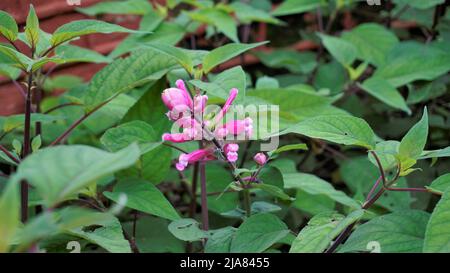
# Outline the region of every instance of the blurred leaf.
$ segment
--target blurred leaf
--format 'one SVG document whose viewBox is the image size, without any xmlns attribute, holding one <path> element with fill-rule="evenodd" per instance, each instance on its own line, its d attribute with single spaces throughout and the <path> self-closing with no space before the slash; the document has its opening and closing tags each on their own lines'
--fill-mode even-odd
<svg viewBox="0 0 450 273">
<path fill-rule="evenodd" d="M 274 24 L 278 25 L 283 23 L 283 22 L 272 16 L 267 12 L 263 10 L 254 7 L 248 4 L 241 2 L 233 2 L 230 6 L 234 11 L 239 21 L 245 24 L 248 24 L 252 22 L 262 22 Z"/>
<path fill-rule="evenodd" d="M 433 211 L 426 227 L 425 238 L 423 246 L 423 252 L 428 253 L 450 253 L 450 241 L 448 235 L 450 228 L 450 188 L 448 188 L 444 191 L 443 195 Z"/>
<path fill-rule="evenodd" d="M 188 241 L 192 242 L 194 241 L 198 241 L 204 238 L 207 238 L 208 236 L 207 232 L 200 229 L 199 224 L 196 220 L 188 218 L 176 220 L 169 224 L 168 228 L 171 233 L 177 238 L 184 241 Z"/>
<path fill-rule="evenodd" d="M 68 44 L 69 45 L 64 45 L 57 47 L 55 51 L 59 58 L 63 59 L 66 63 L 79 62 L 102 63 L 108 63 L 112 62 L 112 59 L 108 58 L 97 52 L 92 50 L 72 45 Z"/>
<path fill-rule="evenodd" d="M 432 191 L 440 194 L 444 194 L 445 191 L 449 188 L 450 188 L 450 173 L 447 173 L 449 174 L 442 175 L 437 178 L 433 181 L 431 183 L 427 188 Z"/>
<path fill-rule="evenodd" d="M 84 8 L 76 8 L 77 11 L 88 15 L 93 16 L 101 14 L 125 14 L 142 15 L 146 14 L 153 9 L 151 5 L 148 1 L 144 0 L 129 0 L 127 1 L 115 1 L 101 2 L 91 6 Z"/>
<path fill-rule="evenodd" d="M 323 34 L 318 34 L 327 50 L 329 51 L 331 55 L 345 67 L 350 67 L 355 60 L 357 56 L 357 48 L 351 43 L 341 38 L 330 36 Z"/>
<path fill-rule="evenodd" d="M 296 14 L 306 12 L 317 8 L 326 4 L 327 3 L 321 0 L 285 0 L 282 4 L 277 7 L 272 13 L 272 15 L 276 16 L 280 16 Z"/>
<path fill-rule="evenodd" d="M 209 25 L 213 25 L 220 32 L 221 32 L 229 38 L 234 42 L 239 44 L 239 39 L 237 35 L 237 27 L 236 23 L 231 15 L 224 11 L 216 8 L 205 8 L 207 9 L 202 9 L 186 12 L 193 20 L 208 24 Z"/>
<path fill-rule="evenodd" d="M 9 181 L 6 187 L 3 191 L 0 197 L 0 253 L 8 252 L 14 236 L 20 224 L 20 210 L 19 187 L 19 183 L 13 181 Z"/>
<path fill-rule="evenodd" d="M 404 99 L 401 94 L 397 90 L 397 89 L 388 82 L 380 78 L 372 77 L 365 81 L 361 86 L 361 88 L 376 98 L 380 100 L 388 105 L 393 107 L 404 111 L 409 114 L 411 114 L 411 110 L 408 107 Z"/>
<path fill-rule="evenodd" d="M 16 22 L 14 18 L 6 12 L 4 11 L 0 11 L 0 33 L 7 39 L 12 42 L 16 40 L 17 39 L 18 31 L 18 27 Z"/>
</svg>

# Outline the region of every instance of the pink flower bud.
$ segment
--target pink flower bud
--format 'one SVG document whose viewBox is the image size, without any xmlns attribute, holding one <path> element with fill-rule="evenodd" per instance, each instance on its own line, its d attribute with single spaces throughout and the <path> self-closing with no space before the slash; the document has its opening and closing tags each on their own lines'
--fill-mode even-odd
<svg viewBox="0 0 450 273">
<path fill-rule="evenodd" d="M 204 161 L 211 160 L 215 159 L 213 152 L 213 150 L 209 149 L 199 149 L 187 154 L 182 154 L 179 156 L 179 160 L 176 164 L 176 166 L 177 170 L 182 171 L 190 164 L 200 161 Z"/>
<path fill-rule="evenodd" d="M 199 95 L 194 98 L 194 113 L 202 113 L 204 110 L 206 106 L 208 98 L 208 96 L 204 95 Z"/>
<path fill-rule="evenodd" d="M 230 143 L 231 144 L 226 144 L 224 147 L 224 151 L 227 157 L 227 160 L 231 162 L 236 162 L 238 158 L 238 154 L 237 151 L 239 150 L 239 146 L 238 144 Z"/>
<path fill-rule="evenodd" d="M 184 133 L 177 133 L 173 134 L 165 133 L 164 135 L 163 133 L 162 140 L 165 141 L 169 141 L 175 143 L 180 143 L 192 140 L 186 136 Z"/>
<path fill-rule="evenodd" d="M 234 88 L 233 87 L 230 91 L 230 92 L 229 96 L 220 112 L 219 113 L 216 117 L 215 120 L 216 123 L 219 123 L 220 121 L 225 115 L 231 106 L 238 94 L 238 89 Z"/>
<path fill-rule="evenodd" d="M 263 165 L 267 162 L 267 156 L 263 153 L 257 153 L 254 157 L 254 159 L 257 164 L 262 166 Z"/>
<path fill-rule="evenodd" d="M 169 88 L 164 90 L 162 94 L 162 100 L 169 110 L 167 116 L 172 120 L 176 120 L 189 113 L 193 106 L 193 102 L 182 80 L 178 80 L 177 83 L 178 88 Z"/>
</svg>

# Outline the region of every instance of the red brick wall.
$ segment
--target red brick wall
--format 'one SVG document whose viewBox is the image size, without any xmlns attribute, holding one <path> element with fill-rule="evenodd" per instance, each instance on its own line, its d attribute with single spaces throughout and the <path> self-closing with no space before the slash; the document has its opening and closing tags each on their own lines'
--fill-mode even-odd
<svg viewBox="0 0 450 273">
<path fill-rule="evenodd" d="M 75 7 L 86 7 L 102 1 L 100 0 L 81 0 L 81 6 L 72 6 L 67 4 L 66 0 L 0 0 L 0 9 L 9 13 L 15 18 L 19 25 L 19 30 L 23 31 L 30 4 L 33 4 L 40 19 L 40 27 L 47 32 L 52 32 L 61 25 L 76 20 L 87 19 L 88 17 L 75 11 Z M 23 112 L 24 105 L 24 101 L 22 96 L 14 85 L 5 78 L 0 77 L 0 115 L 9 115 Z M 80 39 L 74 42 L 74 44 L 91 49 L 104 54 L 109 53 L 127 34 L 96 34 L 84 36 Z M 87 80 L 91 78 L 103 65 L 93 64 L 76 64 L 74 65 L 65 65 L 53 73 L 56 74 L 65 74 L 70 73 L 82 77 Z M 138 29 L 140 16 L 124 15 L 105 16 L 105 19 L 110 22 L 134 29 Z M 25 50 L 27 47 L 19 42 L 15 42 L 20 49 Z M 164 0 L 149 0 L 152 2 L 164 2 Z M 0 38 L 0 42 L 5 42 L 6 40 Z"/>
</svg>

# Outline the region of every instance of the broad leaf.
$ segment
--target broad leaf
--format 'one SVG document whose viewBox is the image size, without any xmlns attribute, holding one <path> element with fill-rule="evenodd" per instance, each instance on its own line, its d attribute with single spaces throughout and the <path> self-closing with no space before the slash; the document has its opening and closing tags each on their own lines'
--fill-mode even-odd
<svg viewBox="0 0 450 273">
<path fill-rule="evenodd" d="M 26 38 L 28 42 L 31 46 L 33 50 L 37 48 L 36 47 L 39 41 L 39 21 L 35 11 L 33 5 L 30 5 L 29 12 L 26 21 L 25 32 Z"/>
<path fill-rule="evenodd" d="M 16 173 L 13 177 L 13 181 L 19 181 L 25 179 L 34 187 L 37 192 L 43 199 L 46 206 L 50 207 L 68 199 L 72 198 L 81 190 L 97 180 L 117 171 L 128 167 L 135 163 L 139 156 L 140 152 L 137 145 L 132 145 L 116 153 L 109 153 L 92 147 L 79 145 L 71 146 L 60 146 L 43 149 L 27 157 L 20 165 Z"/>
<path fill-rule="evenodd" d="M 404 111 L 409 114 L 411 114 L 411 110 L 408 107 L 404 99 L 401 94 L 397 90 L 397 89 L 388 82 L 380 78 L 373 77 L 363 82 L 362 86 L 361 84 L 361 88 L 376 98 L 380 100 L 388 105 L 393 107 Z"/>
<path fill-rule="evenodd" d="M 427 188 L 434 192 L 441 194 L 443 194 L 446 190 L 450 188 L 450 174 L 444 174 L 446 175 L 442 175 L 435 179 Z"/>
<path fill-rule="evenodd" d="M 291 253 L 320 253 L 324 251 L 329 247 L 332 240 L 336 237 L 348 226 L 359 220 L 364 214 L 364 210 L 356 210 L 345 217 L 342 215 L 335 212 L 327 212 L 316 215 L 308 222 L 307 226 L 302 229 L 294 241 L 289 251 Z"/>
<path fill-rule="evenodd" d="M 14 18 L 6 12 L 4 11 L 0 11 L 0 34 L 1 34 L 7 39 L 12 42 L 16 40 L 17 39 L 18 31 L 18 27 L 16 22 Z"/>
<path fill-rule="evenodd" d="M 330 36 L 323 34 L 319 34 L 320 38 L 321 38 L 324 45 L 333 57 L 345 67 L 350 67 L 356 58 L 357 54 L 357 50 L 355 46 L 349 42 L 341 38 Z"/>
<path fill-rule="evenodd" d="M 234 237 L 231 243 L 230 252 L 237 253 L 260 253 L 266 250 L 271 246 L 286 236 L 289 232 L 287 226 L 276 215 L 264 213 L 252 216 L 244 221 L 236 232 Z"/>
<path fill-rule="evenodd" d="M 55 51 L 59 58 L 64 60 L 66 63 L 79 62 L 102 63 L 109 63 L 113 60 L 95 51 L 80 47 L 68 44 L 69 45 L 65 45 L 57 47 Z"/>
<path fill-rule="evenodd" d="M 399 146 L 399 155 L 402 159 L 407 158 L 416 159 L 420 157 L 425 147 L 428 135 L 428 118 L 427 109 L 425 106 L 421 120 L 411 128 L 408 132 L 402 139 Z"/>
<path fill-rule="evenodd" d="M 119 182 L 114 188 L 114 192 L 103 192 L 104 195 L 117 203 L 120 198 L 121 194 L 125 194 L 127 197 L 127 202 L 125 206 L 140 211 L 171 220 L 176 220 L 180 218 L 178 214 L 171 204 L 164 196 L 154 185 L 147 181 L 138 179 L 126 179 Z"/>
<path fill-rule="evenodd" d="M 403 210 L 380 216 L 375 218 L 357 228 L 341 248 L 339 248 L 339 252 L 357 252 L 370 250 L 370 242 L 375 242 L 379 244 L 381 253 L 390 253 L 421 252 L 422 248 L 426 225 L 430 216 L 427 212 L 415 210 Z"/>
<path fill-rule="evenodd" d="M 434 209 L 426 228 L 425 237 L 423 248 L 423 252 L 430 253 L 450 253 L 450 241 L 448 236 L 450 228 L 450 188 L 447 188 L 444 192 L 443 196 Z"/>
<path fill-rule="evenodd" d="M 94 5 L 84 8 L 77 8 L 77 11 L 88 15 L 93 16 L 101 14 L 125 14 L 142 15 L 146 14 L 153 9 L 151 4 L 145 0 L 129 0 L 125 1 L 116 1 L 100 2 Z"/>
<path fill-rule="evenodd" d="M 198 241 L 204 238 L 207 238 L 208 236 L 207 232 L 200 229 L 199 224 L 196 220 L 188 218 L 176 220 L 169 224 L 168 228 L 171 233 L 177 238 L 184 241 Z"/>
<path fill-rule="evenodd" d="M 259 42 L 261 43 L 245 44 L 231 43 L 213 50 L 204 57 L 203 62 L 203 70 L 206 74 L 210 72 L 213 68 L 220 64 L 249 50 L 258 47 L 267 43 L 268 42 Z"/>
<path fill-rule="evenodd" d="M 19 183 L 14 181 L 10 181 L 5 188 L 2 193 L 0 197 L 0 254 L 8 251 L 12 242 L 12 238 L 16 233 L 20 223 L 20 210 L 19 187 Z"/>
</svg>

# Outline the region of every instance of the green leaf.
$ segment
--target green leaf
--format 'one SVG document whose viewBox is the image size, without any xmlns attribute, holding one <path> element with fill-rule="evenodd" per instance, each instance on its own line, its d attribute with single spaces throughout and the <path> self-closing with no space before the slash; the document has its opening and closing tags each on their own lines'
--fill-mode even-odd
<svg viewBox="0 0 450 273">
<path fill-rule="evenodd" d="M 219 165 L 210 163 L 206 169 L 206 186 L 209 192 L 222 192 L 229 187 L 230 181 L 234 180 L 233 179 L 229 172 Z M 230 210 L 235 208 L 237 203 L 239 202 L 239 198 L 238 194 L 231 193 L 227 193 L 220 196 L 208 196 L 207 201 L 209 210 L 218 213 L 222 213 Z M 197 200 L 199 204 L 201 202 L 200 193 L 197 193 L 198 198 Z"/>
<path fill-rule="evenodd" d="M 100 63 L 108 63 L 112 62 L 112 59 L 104 56 L 101 54 L 95 51 L 72 45 L 68 44 L 57 47 L 55 51 L 57 56 L 61 59 L 65 61 L 65 63 L 79 62 Z"/>
<path fill-rule="evenodd" d="M 175 66 L 175 60 L 167 55 L 163 55 L 151 49 L 136 52 L 136 53 L 124 59 L 118 59 L 104 68 L 95 75 L 91 81 L 88 88 L 84 94 L 83 100 L 88 110 L 93 108 L 102 103 L 110 100 L 114 98 L 119 94 L 123 93 L 149 82 L 153 82 L 158 80 L 166 74 L 169 70 Z"/>
<path fill-rule="evenodd" d="M 171 220 L 178 220 L 180 217 L 176 211 L 170 203 L 164 196 L 154 185 L 147 181 L 138 179 L 127 179 L 119 182 L 114 188 L 114 192 L 102 192 L 106 197 L 118 203 L 121 194 L 126 194 L 127 198 L 126 206 L 139 211 Z"/>
<path fill-rule="evenodd" d="M 81 20 L 77 21 L 73 21 L 61 26 L 54 32 L 50 42 L 53 47 L 60 45 L 75 38 L 80 36 L 85 35 L 96 33 L 104 33 L 106 34 L 115 32 L 119 32 L 132 33 L 138 31 L 131 30 L 118 25 L 107 23 L 102 21 L 94 20 Z"/>
<path fill-rule="evenodd" d="M 107 222 L 102 224 L 93 231 L 85 230 L 82 228 L 76 228 L 66 231 L 66 233 L 80 237 L 92 243 L 96 244 L 100 246 L 106 250 L 112 253 L 131 253 L 129 242 L 124 238 L 123 232 L 121 224 L 117 218 L 113 217 Z"/>
<path fill-rule="evenodd" d="M 375 242 L 379 243 L 381 253 L 414 253 L 421 252 L 422 248 L 426 225 L 430 216 L 429 213 L 416 210 L 402 210 L 377 217 L 362 225 L 357 228 L 341 248 L 339 248 L 339 252 L 349 252 L 370 251 L 370 242 Z"/>
<path fill-rule="evenodd" d="M 1 34 L 7 39 L 12 42 L 16 40 L 18 35 L 18 27 L 16 22 L 14 18 L 6 12 L 4 11 L 0 11 L 0 34 Z"/>
<path fill-rule="evenodd" d="M 357 57 L 362 60 L 367 61 L 377 66 L 383 65 L 387 61 L 386 57 L 391 50 L 399 41 L 396 35 L 379 24 L 371 23 L 366 23 L 360 25 L 348 32 L 344 32 L 342 36 L 343 39 L 353 44 L 357 50 Z"/>
<path fill-rule="evenodd" d="M 251 187 L 253 188 L 260 189 L 272 195 L 281 199 L 282 200 L 288 200 L 292 201 L 295 199 L 288 195 L 280 188 L 276 186 L 268 184 L 256 184 Z"/>
<path fill-rule="evenodd" d="M 301 13 L 315 9 L 321 6 L 327 5 L 325 1 L 317 0 L 285 0 L 282 4 L 277 7 L 272 13 L 272 15 L 277 16 L 281 16 Z"/>
<path fill-rule="evenodd" d="M 272 157 L 272 155 L 277 154 L 288 151 L 297 150 L 301 150 L 305 151 L 309 149 L 305 143 L 301 143 L 299 144 L 292 144 L 281 146 L 283 147 L 278 148 L 270 153 Z"/>
<path fill-rule="evenodd" d="M 9 181 L 0 198 L 0 254 L 8 251 L 12 242 L 13 237 L 16 233 L 20 223 L 20 207 L 19 190 L 18 183 L 14 181 Z"/>
<path fill-rule="evenodd" d="M 159 52 L 167 55 L 174 58 L 189 74 L 192 74 L 194 65 L 192 60 L 189 54 L 181 49 L 167 44 L 157 43 L 150 43 L 145 45 L 145 47 L 149 47 Z"/>
<path fill-rule="evenodd" d="M 206 74 L 210 72 L 213 68 L 220 64 L 249 50 L 268 43 L 267 41 L 263 42 L 250 44 L 231 43 L 213 50 L 204 57 L 203 62 L 203 70 Z"/>
<path fill-rule="evenodd" d="M 236 232 L 234 237 L 231 243 L 230 252 L 235 253 L 261 253 L 286 236 L 289 232 L 287 226 L 276 216 L 272 214 L 265 213 L 261 214 L 257 214 L 246 219 Z"/>
<path fill-rule="evenodd" d="M 416 42 L 403 42 L 394 47 L 393 49 L 387 57 L 387 63 L 377 69 L 374 75 L 376 77 L 382 78 L 386 80 L 395 87 L 398 87 L 417 80 L 432 80 L 446 73 L 450 70 L 450 54 L 433 46 L 420 44 Z"/>
<path fill-rule="evenodd" d="M 442 175 L 435 179 L 427 188 L 436 193 L 443 194 L 446 190 L 450 188 L 450 173 L 447 174 L 443 175 Z"/>
<path fill-rule="evenodd" d="M 28 16 L 27 15 L 25 30 L 26 38 L 29 43 L 33 49 L 36 49 L 36 47 L 39 41 L 39 31 L 40 33 L 39 26 L 39 20 L 37 16 L 34 8 L 33 5 L 30 5 Z"/>
<path fill-rule="evenodd" d="M 418 0 L 394 0 L 394 4 L 395 3 L 398 5 L 408 5 L 416 9 L 428 9 L 437 5 L 441 4 L 445 2 L 445 0 L 430 0 L 426 1 Z"/>
<path fill-rule="evenodd" d="M 138 120 L 132 121 L 107 130 L 100 139 L 101 143 L 110 151 L 115 152 L 126 147 L 134 142 L 138 143 L 142 153 L 143 154 L 155 148 L 161 144 L 160 137 L 157 137 L 152 127 L 148 123 Z"/>
<path fill-rule="evenodd" d="M 254 53 L 261 61 L 265 65 L 269 67 L 282 69 L 281 68 L 289 69 L 288 70 L 293 73 L 310 73 L 314 70 L 317 65 L 316 55 L 311 52 L 299 52 L 292 50 L 286 50 L 283 49 L 279 50 L 275 50 L 268 52 L 258 51 Z"/>
<path fill-rule="evenodd" d="M 446 147 L 446 148 L 435 150 L 427 151 L 423 151 L 419 159 L 437 158 L 442 157 L 450 157 L 450 147 Z"/>
<path fill-rule="evenodd" d="M 24 126 L 24 114 L 20 114 L 16 115 L 12 115 L 4 118 L 3 125 L 0 129 L 4 131 L 5 132 L 9 132 L 15 129 L 16 129 L 20 128 Z M 63 117 L 44 114 L 33 113 L 32 115 L 31 113 L 31 123 L 34 123 L 39 122 L 43 124 L 50 123 L 63 119 Z"/>
<path fill-rule="evenodd" d="M 235 43 L 239 43 L 239 39 L 237 35 L 237 27 L 236 23 L 233 18 L 233 17 L 223 10 L 215 8 L 208 8 L 187 12 L 188 16 L 194 20 L 214 26 L 217 30 L 225 35 L 229 38 Z"/>
<path fill-rule="evenodd" d="M 196 220 L 188 218 L 176 220 L 169 224 L 168 228 L 171 233 L 177 238 L 184 241 L 188 241 L 192 242 L 194 241 L 198 241 L 204 238 L 207 238 L 208 236 L 207 232 L 200 229 L 199 224 Z"/>
<path fill-rule="evenodd" d="M 126 1 L 115 1 L 101 2 L 91 6 L 84 8 L 76 8 L 77 11 L 87 15 L 93 16 L 101 14 L 125 14 L 140 15 L 144 15 L 153 10 L 152 5 L 148 1 L 144 0 L 128 0 Z"/>
<path fill-rule="evenodd" d="M 337 116 L 319 116 L 305 120 L 283 131 L 282 134 L 293 133 L 301 134 L 313 138 L 317 138 L 345 145 L 354 145 L 363 147 L 369 149 L 373 149 L 375 145 L 375 134 L 367 123 L 367 122 L 362 119 L 351 116 L 335 115 Z"/>
<path fill-rule="evenodd" d="M 132 145 L 116 153 L 109 153 L 92 147 L 79 145 L 73 145 L 71 146 L 61 146 L 46 148 L 39 151 L 31 155 L 24 160 L 17 169 L 17 173 L 13 177 L 13 181 L 19 181 L 25 179 L 34 187 L 37 192 L 43 199 L 46 206 L 50 207 L 71 198 L 81 190 L 97 180 L 132 165 L 138 159 L 140 152 L 137 145 Z"/>
<path fill-rule="evenodd" d="M 320 253 L 324 251 L 329 247 L 332 240 L 336 237 L 348 226 L 359 220 L 364 214 L 364 210 L 355 210 L 346 217 L 335 212 L 326 212 L 316 215 L 308 222 L 307 226 L 303 228 L 293 242 L 289 252 L 292 253 Z"/>
<path fill-rule="evenodd" d="M 313 195 L 301 190 L 297 190 L 295 201 L 293 202 L 293 206 L 298 209 L 312 215 L 316 215 L 328 211 L 334 211 L 335 205 L 335 201 L 331 199 L 325 195 Z"/>
<path fill-rule="evenodd" d="M 450 228 L 450 188 L 447 188 L 444 192 L 443 196 L 434 209 L 427 226 L 426 227 L 425 238 L 423 248 L 423 252 L 430 253 L 450 253 L 450 241 L 448 236 Z"/>
<path fill-rule="evenodd" d="M 238 88 L 239 94 L 236 99 L 236 103 L 241 103 L 245 100 L 246 86 L 246 76 L 244 71 L 241 66 L 237 66 L 220 73 L 216 76 L 209 82 L 205 82 L 198 80 L 194 80 L 188 81 L 192 84 L 202 90 L 206 91 L 208 95 L 212 95 L 221 99 L 226 100 L 229 96 L 230 90 L 233 88 Z"/>
<path fill-rule="evenodd" d="M 231 242 L 235 233 L 237 229 L 229 226 L 230 227 L 225 227 L 220 229 L 211 231 L 207 243 L 206 243 L 204 252 L 207 253 L 229 253 L 230 251 Z"/>
<path fill-rule="evenodd" d="M 367 92 L 376 98 L 380 100 L 388 105 L 393 107 L 404 111 L 409 114 L 411 114 L 411 110 L 408 107 L 404 99 L 401 94 L 397 90 L 397 89 L 388 82 L 380 78 L 372 77 L 365 81 L 360 87 Z"/>
<path fill-rule="evenodd" d="M 420 157 L 425 147 L 427 141 L 428 133 L 428 119 L 427 108 L 425 107 L 423 111 L 423 115 L 420 121 L 414 125 L 402 139 L 399 146 L 399 155 L 401 159 L 406 159 L 410 158 L 415 160 Z"/>
<path fill-rule="evenodd" d="M 323 34 L 318 34 L 327 50 L 328 50 L 333 57 L 345 67 L 350 67 L 355 60 L 357 56 L 357 50 L 355 46 L 351 43 L 341 38 L 330 36 Z"/>
<path fill-rule="evenodd" d="M 245 24 L 249 24 L 253 22 L 262 22 L 274 24 L 278 25 L 283 23 L 283 22 L 267 13 L 266 11 L 256 8 L 251 5 L 247 4 L 243 2 L 233 2 L 230 6 L 234 11 L 239 21 Z"/>
<path fill-rule="evenodd" d="M 35 152 L 39 150 L 42 144 L 42 142 L 41 135 L 39 135 L 33 138 L 31 143 L 32 151 Z"/>
<path fill-rule="evenodd" d="M 2 60 L 3 64 L 7 64 L 14 67 L 27 71 L 29 66 L 33 61 L 32 59 L 10 47 L 2 44 L 0 44 L 0 59 Z"/>
<path fill-rule="evenodd" d="M 299 189 L 313 195 L 326 195 L 331 199 L 337 202 L 355 209 L 359 209 L 360 205 L 357 201 L 347 196 L 344 192 L 336 190 L 333 187 L 330 183 L 316 176 L 311 174 L 301 173 L 284 173 L 283 175 L 285 188 L 290 189 L 290 188 Z"/>
</svg>

